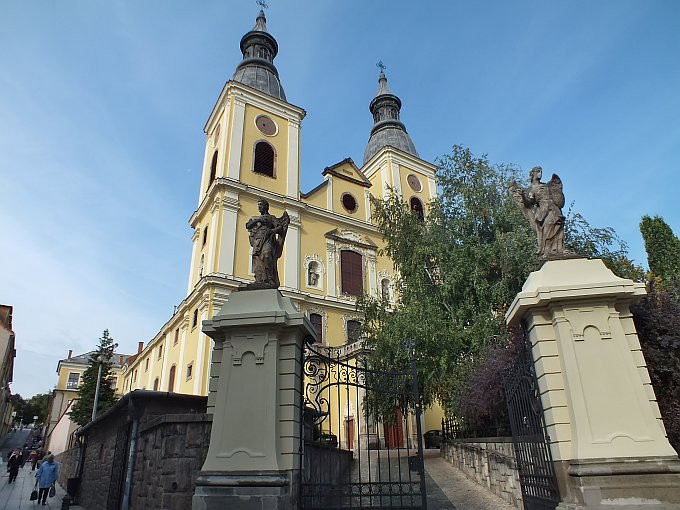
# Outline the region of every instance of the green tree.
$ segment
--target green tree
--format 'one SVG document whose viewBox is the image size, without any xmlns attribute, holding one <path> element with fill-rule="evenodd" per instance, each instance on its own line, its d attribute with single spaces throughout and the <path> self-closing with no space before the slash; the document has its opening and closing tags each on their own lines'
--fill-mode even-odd
<svg viewBox="0 0 680 510">
<path fill-rule="evenodd" d="M 518 170 L 511 166 L 491 164 L 485 156 L 475 157 L 468 148 L 454 146 L 451 154 L 439 159 L 436 178 L 441 193 L 430 205 L 428 216 L 424 222 L 411 212 L 401 197 L 393 193 L 385 199 L 373 201 L 373 217 L 386 243 L 384 251 L 394 262 L 397 275 L 397 302 L 393 305 L 365 296 L 360 299 L 359 307 L 366 317 L 364 332 L 371 355 L 372 366 L 393 369 L 406 367 L 409 360 L 408 343 L 414 342 L 423 396 L 427 404 L 435 398 L 451 411 L 460 412 L 459 402 L 468 382 L 493 350 L 511 348 L 511 334 L 505 329 L 504 314 L 531 271 L 537 269 L 536 244 L 535 236 L 510 195 L 510 182 L 521 180 Z M 568 249 L 589 256 L 601 256 L 613 270 L 634 266 L 626 256 L 626 248 L 612 229 L 593 229 L 581 215 L 570 213 L 572 224 L 565 236 Z"/>
<path fill-rule="evenodd" d="M 31 423 L 34 421 L 33 417 L 38 416 L 36 423 L 44 423 L 47 417 L 49 394 L 38 394 L 29 398 L 25 403 L 24 409 L 22 411 L 24 423 Z"/>
<path fill-rule="evenodd" d="M 648 265 L 653 277 L 658 277 L 665 285 L 669 285 L 675 281 L 680 280 L 680 239 L 675 235 L 670 227 L 659 215 L 652 218 L 649 216 L 643 216 L 640 225 L 640 230 L 644 241 L 648 259 Z"/>
<path fill-rule="evenodd" d="M 73 420 L 80 425 L 84 425 L 91 421 L 99 367 L 100 363 L 102 368 L 101 379 L 97 410 L 98 416 L 110 408 L 116 401 L 115 393 L 111 385 L 111 373 L 113 352 L 117 346 L 107 328 L 100 339 L 96 350 L 90 354 L 88 366 L 83 375 L 82 382 L 78 392 L 78 399 L 74 405 L 70 415 Z"/>
</svg>

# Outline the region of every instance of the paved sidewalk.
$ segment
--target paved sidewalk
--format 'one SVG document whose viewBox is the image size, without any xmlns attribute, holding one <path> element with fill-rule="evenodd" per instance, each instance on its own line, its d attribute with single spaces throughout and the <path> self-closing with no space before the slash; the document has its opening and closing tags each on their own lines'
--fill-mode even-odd
<svg viewBox="0 0 680 510">
<path fill-rule="evenodd" d="M 30 501 L 29 498 L 35 484 L 35 476 L 36 471 L 32 471 L 29 463 L 20 469 L 15 483 L 9 484 L 8 482 L 9 476 L 7 472 L 6 462 L 3 460 L 0 464 L 0 510 L 30 510 L 40 508 L 53 509 L 61 509 L 63 497 L 67 494 L 58 484 L 56 487 L 56 496 L 52 498 L 47 497 L 47 506 L 36 505 L 36 501 Z M 69 509 L 76 510 L 82 510 L 82 507 L 71 505 Z"/>
<path fill-rule="evenodd" d="M 439 456 L 439 450 L 430 450 L 425 452 L 425 465 L 428 488 L 428 510 L 518 510 L 513 506 L 469 479 L 459 470 Z"/>
</svg>

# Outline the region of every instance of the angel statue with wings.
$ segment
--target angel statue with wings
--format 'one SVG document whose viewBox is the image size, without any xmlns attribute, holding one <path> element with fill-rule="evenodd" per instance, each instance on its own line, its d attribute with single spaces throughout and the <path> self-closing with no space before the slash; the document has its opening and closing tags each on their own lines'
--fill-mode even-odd
<svg viewBox="0 0 680 510">
<path fill-rule="evenodd" d="M 245 227 L 249 232 L 249 239 L 252 250 L 252 263 L 255 281 L 246 288 L 255 289 L 278 288 L 280 284 L 277 268 L 277 261 L 281 256 L 290 219 L 286 211 L 279 219 L 269 213 L 269 204 L 265 199 L 260 199 L 257 206 L 261 216 L 256 216 L 248 220 Z"/>
<path fill-rule="evenodd" d="M 536 233 L 538 241 L 537 250 L 540 260 L 546 260 L 560 258 L 565 255 L 564 240 L 564 228 L 565 218 L 561 211 L 565 201 L 561 179 L 554 173 L 549 183 L 541 183 L 542 168 L 539 166 L 532 168 L 530 174 L 531 185 L 525 189 L 520 188 L 517 183 L 513 183 L 511 190 L 513 197 Z"/>
</svg>

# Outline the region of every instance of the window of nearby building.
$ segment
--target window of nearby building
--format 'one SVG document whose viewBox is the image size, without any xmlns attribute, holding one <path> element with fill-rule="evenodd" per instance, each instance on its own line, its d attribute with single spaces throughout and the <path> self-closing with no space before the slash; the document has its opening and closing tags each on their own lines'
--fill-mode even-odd
<svg viewBox="0 0 680 510">
<path fill-rule="evenodd" d="M 216 176 L 217 169 L 218 151 L 216 150 L 213 155 L 210 167 L 210 178 L 208 186 L 209 189 L 211 183 L 215 180 Z"/>
<path fill-rule="evenodd" d="M 111 387 L 114 391 L 117 389 L 117 379 L 114 375 L 113 377 L 109 378 L 109 383 Z"/>
<path fill-rule="evenodd" d="M 362 254 L 348 250 L 341 250 L 341 278 L 342 292 L 348 294 L 357 296 L 363 294 L 363 283 Z"/>
<path fill-rule="evenodd" d="M 173 343 L 173 345 L 177 345 L 178 344 L 179 336 L 179 329 L 178 327 L 175 331 Z"/>
<path fill-rule="evenodd" d="M 176 365 L 173 364 L 171 368 L 170 367 L 169 378 L 168 389 L 169 393 L 174 391 L 174 386 L 176 369 Z"/>
<path fill-rule="evenodd" d="M 135 382 L 136 382 L 137 378 L 137 370 L 136 368 L 133 372 L 132 381 Z"/>
<path fill-rule="evenodd" d="M 196 327 L 198 323 L 198 309 L 195 309 L 193 313 L 192 325 L 192 329 Z"/>
<path fill-rule="evenodd" d="M 416 197 L 412 197 L 410 200 L 410 205 L 411 211 L 415 213 L 422 222 L 424 219 L 423 203 Z"/>
<path fill-rule="evenodd" d="M 157 358 L 159 361 L 162 357 L 163 349 L 163 345 L 160 345 L 158 349 L 158 354 Z"/>
<path fill-rule="evenodd" d="M 145 361 L 145 372 L 148 372 L 149 366 L 149 358 L 147 357 Z"/>
<path fill-rule="evenodd" d="M 348 212 L 352 213 L 356 212 L 358 208 L 358 204 L 355 198 L 352 194 L 348 193 L 344 193 L 341 197 L 341 201 L 343 206 Z"/>
<path fill-rule="evenodd" d="M 310 321 L 312 325 L 317 336 L 319 342 L 322 343 L 323 341 L 323 319 L 321 315 L 316 313 L 312 313 L 309 317 L 310 317 Z"/>
<path fill-rule="evenodd" d="M 202 246 L 206 246 L 205 245 L 207 241 L 208 230 L 208 226 L 207 224 L 204 228 L 202 238 Z"/>
<path fill-rule="evenodd" d="M 153 390 L 156 391 L 158 390 L 159 382 L 159 377 L 155 378 L 153 385 Z"/>
<path fill-rule="evenodd" d="M 386 301 L 390 301 L 390 290 L 389 288 L 390 284 L 389 280 L 386 278 L 381 281 L 381 295 L 383 300 Z"/>
<path fill-rule="evenodd" d="M 348 343 L 356 342 L 359 338 L 359 334 L 361 327 L 361 322 L 354 320 L 347 320 L 347 331 Z"/>
<path fill-rule="evenodd" d="M 80 374 L 78 373 L 74 373 L 70 372 L 68 376 L 67 385 L 67 389 L 77 389 L 79 385 L 79 380 Z"/>
<path fill-rule="evenodd" d="M 264 141 L 260 141 L 255 144 L 253 172 L 271 177 L 274 177 L 274 169 L 275 155 L 274 148 L 268 143 Z"/>
<path fill-rule="evenodd" d="M 193 366 L 193 362 L 192 362 L 188 364 L 186 370 L 186 379 L 188 380 L 192 378 Z"/>
</svg>

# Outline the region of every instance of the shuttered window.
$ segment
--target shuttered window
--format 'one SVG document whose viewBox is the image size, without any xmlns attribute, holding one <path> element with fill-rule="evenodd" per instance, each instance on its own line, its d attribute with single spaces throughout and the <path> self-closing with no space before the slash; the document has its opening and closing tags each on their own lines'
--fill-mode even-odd
<svg viewBox="0 0 680 510">
<path fill-rule="evenodd" d="M 320 343 L 323 342 L 323 322 L 321 314 L 311 313 L 310 316 L 310 321 L 312 325 L 317 336 L 317 338 Z"/>
<path fill-rule="evenodd" d="M 341 253 L 341 270 L 342 292 L 348 294 L 357 296 L 363 294 L 362 254 L 347 250 L 343 250 Z"/>
<path fill-rule="evenodd" d="M 265 175 L 270 177 L 274 177 L 274 160 L 275 156 L 273 147 L 268 142 L 260 141 L 255 145 L 254 161 L 253 172 Z"/>
</svg>

